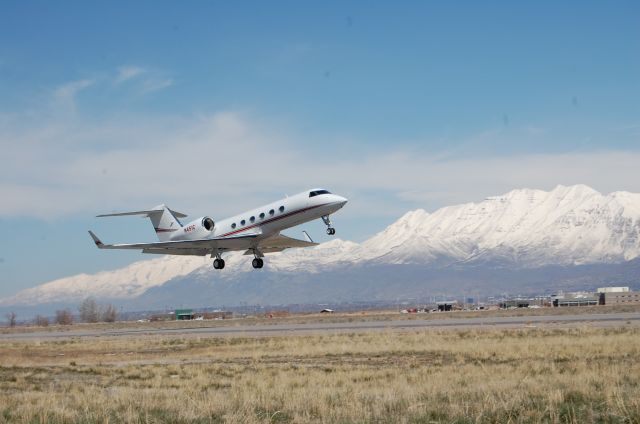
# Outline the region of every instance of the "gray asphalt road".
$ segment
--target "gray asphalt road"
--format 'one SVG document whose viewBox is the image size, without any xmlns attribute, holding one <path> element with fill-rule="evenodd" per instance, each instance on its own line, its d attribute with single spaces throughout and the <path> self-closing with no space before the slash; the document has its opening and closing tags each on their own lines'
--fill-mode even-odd
<svg viewBox="0 0 640 424">
<path fill-rule="evenodd" d="M 99 329 L 18 333 L 0 334 L 0 340 L 45 340 L 92 337 L 135 337 L 153 335 L 200 336 L 259 336 L 276 335 L 374 331 L 393 330 L 397 331 L 426 329 L 517 328 L 544 327 L 570 327 L 583 326 L 604 327 L 628 325 L 640 326 L 640 313 L 610 313 L 606 314 L 592 314 L 545 316 L 460 318 L 371 321 L 360 321 L 337 323 L 317 323 L 295 324 L 290 323 L 278 324 L 236 325 L 203 327 L 118 329 L 104 330 Z"/>
</svg>

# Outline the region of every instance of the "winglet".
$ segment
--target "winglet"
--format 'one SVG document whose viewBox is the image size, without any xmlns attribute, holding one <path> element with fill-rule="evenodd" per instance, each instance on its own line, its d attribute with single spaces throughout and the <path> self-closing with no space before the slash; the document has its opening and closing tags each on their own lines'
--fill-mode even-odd
<svg viewBox="0 0 640 424">
<path fill-rule="evenodd" d="M 90 230 L 88 231 L 91 237 L 98 248 L 103 248 L 104 245 L 98 237 Z"/>
<path fill-rule="evenodd" d="M 303 230 L 302 232 L 303 232 L 305 240 L 311 243 L 315 243 L 314 242 L 306 231 Z"/>
</svg>

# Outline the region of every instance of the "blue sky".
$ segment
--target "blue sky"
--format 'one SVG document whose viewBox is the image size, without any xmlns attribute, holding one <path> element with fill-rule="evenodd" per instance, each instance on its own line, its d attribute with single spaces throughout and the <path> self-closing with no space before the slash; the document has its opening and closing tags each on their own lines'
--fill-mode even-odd
<svg viewBox="0 0 640 424">
<path fill-rule="evenodd" d="M 7 1 L 0 7 L 0 238 L 0 296 L 68 275 L 118 267 L 145 257 L 133 252 L 97 252 L 85 231 L 93 227 L 106 241 L 151 241 L 154 235 L 149 224 L 135 218 L 108 221 L 92 218 L 96 213 L 149 207 L 161 203 L 196 216 L 207 214 L 219 219 L 308 187 L 325 186 L 350 198 L 351 203 L 334 218 L 340 238 L 362 241 L 413 208 L 432 210 L 449 204 L 472 201 L 520 187 L 550 189 L 559 184 L 586 183 L 603 192 L 622 190 L 640 192 L 640 25 L 640 4 L 631 1 L 585 2 L 281 2 L 82 2 Z M 325 239 L 321 223 L 305 225 L 320 241 Z"/>
</svg>

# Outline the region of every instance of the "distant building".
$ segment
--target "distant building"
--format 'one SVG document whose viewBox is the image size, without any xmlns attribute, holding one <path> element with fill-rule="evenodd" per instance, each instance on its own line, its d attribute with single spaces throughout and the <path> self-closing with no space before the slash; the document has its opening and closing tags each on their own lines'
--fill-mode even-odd
<svg viewBox="0 0 640 424">
<path fill-rule="evenodd" d="M 504 299 L 499 302 L 498 305 L 501 309 L 524 308 L 536 308 L 552 306 L 548 296 L 537 296 L 535 297 L 527 298 L 519 297 L 511 299 Z"/>
<path fill-rule="evenodd" d="M 198 314 L 199 317 L 200 315 L 203 319 L 208 320 L 214 320 L 229 319 L 233 318 L 233 312 L 229 311 L 215 311 L 211 312 L 206 312 Z"/>
<path fill-rule="evenodd" d="M 633 305 L 640 304 L 640 292 L 624 291 L 618 292 L 599 292 L 599 304 L 604 305 Z"/>
<path fill-rule="evenodd" d="M 599 304 L 599 297 L 592 294 L 578 293 L 568 293 L 561 296 L 557 296 L 552 303 L 554 307 L 581 306 L 590 306 Z"/>
<path fill-rule="evenodd" d="M 500 302 L 499 306 L 501 309 L 520 308 L 527 308 L 533 303 L 528 299 L 511 299 L 509 300 L 505 300 L 501 302 Z"/>
<path fill-rule="evenodd" d="M 452 301 L 443 301 L 437 302 L 437 307 L 438 311 L 450 311 L 457 307 L 457 303 L 459 303 L 455 300 L 450 300 Z"/>
<path fill-rule="evenodd" d="M 195 316 L 192 309 L 176 309 L 175 312 L 175 319 L 178 320 L 193 320 Z"/>
<path fill-rule="evenodd" d="M 629 287 L 603 287 L 597 289 L 597 293 L 611 293 L 626 292 L 630 292 Z"/>
</svg>

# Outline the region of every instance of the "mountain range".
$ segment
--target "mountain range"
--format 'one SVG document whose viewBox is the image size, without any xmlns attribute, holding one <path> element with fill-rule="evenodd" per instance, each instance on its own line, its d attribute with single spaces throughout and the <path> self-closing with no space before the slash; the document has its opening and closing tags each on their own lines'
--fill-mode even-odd
<svg viewBox="0 0 640 424">
<path fill-rule="evenodd" d="M 227 267 L 221 271 L 212 269 L 210 258 L 170 256 L 139 261 L 121 269 L 89 275 L 82 274 L 49 282 L 0 300 L 0 308 L 23 308 L 47 312 L 64 305 L 75 305 L 88 296 L 115 303 L 125 309 L 159 309 L 171 306 L 213 306 L 249 304 L 279 305 L 297 303 L 387 300 L 445 295 L 515 293 L 538 293 L 563 289 L 591 289 L 600 285 L 638 285 L 640 278 L 640 193 L 618 192 L 604 195 L 585 185 L 557 186 L 551 191 L 519 189 L 478 202 L 445 207 L 430 213 L 421 209 L 410 211 L 379 233 L 360 244 L 336 239 L 308 249 L 294 249 L 269 256 L 264 269 L 257 272 L 239 252 L 226 256 Z"/>
</svg>

